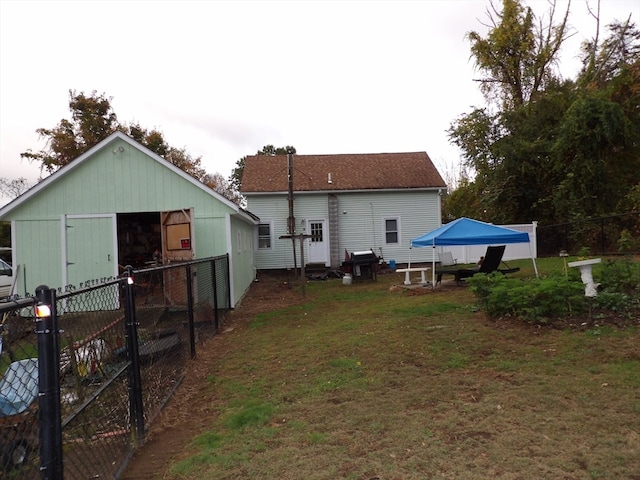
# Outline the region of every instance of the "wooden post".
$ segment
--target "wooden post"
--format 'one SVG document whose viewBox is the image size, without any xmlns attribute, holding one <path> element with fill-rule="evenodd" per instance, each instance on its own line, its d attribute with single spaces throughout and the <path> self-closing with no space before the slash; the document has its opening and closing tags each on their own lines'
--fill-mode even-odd
<svg viewBox="0 0 640 480">
<path fill-rule="evenodd" d="M 288 205 L 289 209 L 288 224 L 288 234 L 292 240 L 292 244 L 294 264 L 294 271 L 297 271 L 297 265 L 295 241 L 295 223 L 293 199 L 293 154 L 289 153 L 287 155 L 287 164 L 288 186 Z"/>
</svg>

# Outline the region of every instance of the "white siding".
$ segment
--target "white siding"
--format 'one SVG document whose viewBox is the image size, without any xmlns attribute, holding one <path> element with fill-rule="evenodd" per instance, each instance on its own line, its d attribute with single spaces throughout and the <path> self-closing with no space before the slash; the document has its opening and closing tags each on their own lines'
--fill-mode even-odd
<svg viewBox="0 0 640 480">
<path fill-rule="evenodd" d="M 270 249 L 259 249 L 257 241 L 257 227 L 254 238 L 255 260 L 255 265 L 257 269 L 275 269 L 292 268 L 294 264 L 293 257 L 293 253 L 291 240 L 287 239 L 280 239 L 279 237 L 287 234 L 288 203 L 286 195 L 271 195 L 252 198 L 247 201 L 247 209 L 260 218 L 260 223 L 270 223 L 272 226 L 272 243 Z"/>
<path fill-rule="evenodd" d="M 436 191 L 403 191 L 401 192 L 378 192 L 336 193 L 338 208 L 339 250 L 343 256 L 345 250 L 349 252 L 371 249 L 378 255 L 382 255 L 387 262 L 392 259 L 399 263 L 406 263 L 410 261 L 431 261 L 433 252 L 429 249 L 423 249 L 417 254 L 409 249 L 409 240 L 440 226 L 440 217 L 439 198 Z M 247 196 L 247 209 L 261 218 L 260 223 L 273 223 L 273 241 L 271 250 L 255 250 L 256 269 L 280 269 L 293 267 L 293 248 L 290 239 L 278 239 L 282 235 L 286 235 L 287 229 L 288 205 L 287 194 Z M 326 193 L 317 194 L 295 194 L 294 199 L 294 215 L 296 219 L 296 233 L 304 233 L 304 219 L 329 219 L 328 204 L 328 197 Z M 400 230 L 398 244 L 386 244 L 384 218 L 397 218 Z M 257 232 L 254 240 L 257 247 Z M 296 249 L 299 260 L 299 245 Z"/>
<path fill-rule="evenodd" d="M 440 215 L 437 192 L 412 191 L 408 192 L 366 193 L 341 194 L 339 197 L 340 241 L 341 248 L 350 252 L 371 249 L 378 255 L 382 254 L 386 262 L 392 259 L 399 263 L 414 261 L 414 254 L 409 248 L 409 240 L 440 226 Z M 385 225 L 383 221 L 387 218 L 397 218 L 400 230 L 397 244 L 387 244 L 385 237 Z M 427 261 L 431 261 L 431 252 L 421 252 L 420 257 Z"/>
<path fill-rule="evenodd" d="M 237 299 L 249 286 L 253 278 L 252 251 L 248 248 L 253 228 L 248 216 L 241 213 L 227 200 L 186 176 L 133 141 L 123 138 L 121 133 L 115 135 L 80 157 L 68 168 L 60 170 L 32 189 L 3 213 L 3 219 L 12 221 L 13 263 L 20 268 L 18 279 L 19 293 L 34 292 L 36 285 L 45 284 L 52 288 L 63 287 L 66 283 L 64 273 L 64 247 L 61 222 L 62 215 L 86 217 L 141 212 L 156 212 L 193 207 L 195 214 L 195 242 L 197 258 L 229 253 L 232 257 L 232 276 Z M 240 236 L 247 239 L 247 250 L 243 246 L 240 252 L 229 250 L 230 222 L 228 216 L 234 216 L 234 232 L 240 231 Z M 96 274 L 92 265 L 86 265 L 86 271 L 78 271 L 78 279 L 102 277 L 101 273 Z M 86 251 L 76 253 L 86 258 L 94 244 L 88 240 L 77 242 L 76 250 L 82 249 Z"/>
</svg>

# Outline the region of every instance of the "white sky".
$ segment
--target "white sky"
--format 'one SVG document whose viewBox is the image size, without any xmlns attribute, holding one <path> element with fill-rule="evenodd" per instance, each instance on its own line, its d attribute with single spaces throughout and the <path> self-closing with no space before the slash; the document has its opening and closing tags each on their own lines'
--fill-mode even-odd
<svg viewBox="0 0 640 480">
<path fill-rule="evenodd" d="M 458 163 L 459 151 L 448 142 L 446 131 L 454 119 L 484 103 L 476 84 L 466 33 L 473 30 L 485 35 L 487 0 L 359 1 L 148 1 L 60 1 L 0 0 L 0 178 L 26 177 L 32 185 L 40 174 L 38 165 L 21 160 L 20 153 L 30 149 L 37 152 L 45 146 L 35 129 L 53 127 L 63 118 L 70 119 L 68 90 L 105 93 L 120 122 L 138 122 L 144 129 L 158 128 L 172 147 L 185 148 L 193 157 L 202 157 L 203 167 L 210 173 L 219 172 L 227 179 L 239 158 L 253 154 L 266 144 L 295 146 L 299 154 L 315 154 L 426 151 L 446 178 L 448 168 Z M 576 35 L 565 46 L 561 71 L 565 77 L 574 77 L 579 42 L 595 35 L 595 22 L 587 13 L 587 0 L 572 0 L 570 22 Z M 640 0 L 601 0 L 601 25 L 632 15 L 632 21 L 640 24 Z M 538 16 L 548 12 L 548 0 L 527 0 Z M 568 2 L 559 0 L 562 13 Z M 0 197 L 0 206 L 10 200 Z"/>
</svg>

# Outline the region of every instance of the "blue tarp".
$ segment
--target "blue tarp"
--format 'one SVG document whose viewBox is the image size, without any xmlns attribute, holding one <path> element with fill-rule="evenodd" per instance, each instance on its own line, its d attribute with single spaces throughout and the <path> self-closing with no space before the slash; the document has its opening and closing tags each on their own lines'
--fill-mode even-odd
<svg viewBox="0 0 640 480">
<path fill-rule="evenodd" d="M 464 217 L 462 217 L 421 236 L 411 240 L 410 247 L 444 246 L 485 245 L 491 245 L 517 243 L 528 243 L 530 242 L 528 233 L 494 225 Z"/>
</svg>

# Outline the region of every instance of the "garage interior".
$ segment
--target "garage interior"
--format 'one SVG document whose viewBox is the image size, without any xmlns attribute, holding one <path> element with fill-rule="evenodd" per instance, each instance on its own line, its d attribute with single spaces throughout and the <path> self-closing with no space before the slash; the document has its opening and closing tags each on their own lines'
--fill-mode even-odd
<svg viewBox="0 0 640 480">
<path fill-rule="evenodd" d="M 162 251 L 161 222 L 160 212 L 140 212 L 142 213 L 117 214 L 117 219 L 118 253 L 119 263 L 123 268 L 128 265 L 138 268 L 148 267 L 154 264 L 154 250 Z"/>
</svg>

